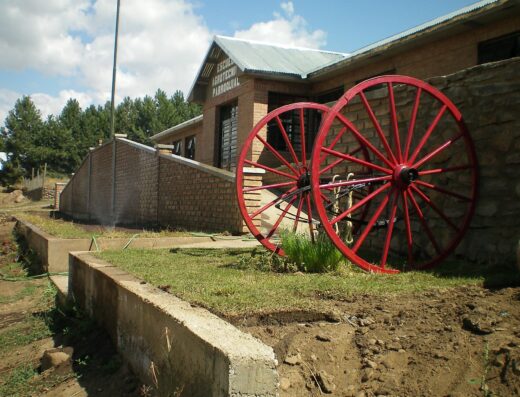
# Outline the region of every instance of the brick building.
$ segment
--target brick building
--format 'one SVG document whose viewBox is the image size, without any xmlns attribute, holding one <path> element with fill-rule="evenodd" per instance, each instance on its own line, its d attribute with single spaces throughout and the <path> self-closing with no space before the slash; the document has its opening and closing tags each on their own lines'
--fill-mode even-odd
<svg viewBox="0 0 520 397">
<path fill-rule="evenodd" d="M 190 92 L 189 100 L 203 105 L 203 114 L 155 135 L 151 139 L 158 144 L 174 145 L 173 153 L 208 164 L 232 171 L 236 168 L 236 158 L 245 139 L 255 124 L 270 111 L 284 104 L 302 101 L 328 103 L 335 100 L 356 83 L 381 74 L 404 74 L 422 79 L 449 74 L 479 64 L 520 56 L 520 2 L 516 0 L 484 0 L 373 44 L 349 54 L 278 46 L 220 36 L 216 36 L 210 47 Z M 312 145 L 313 136 L 308 138 L 308 146 Z"/>
</svg>

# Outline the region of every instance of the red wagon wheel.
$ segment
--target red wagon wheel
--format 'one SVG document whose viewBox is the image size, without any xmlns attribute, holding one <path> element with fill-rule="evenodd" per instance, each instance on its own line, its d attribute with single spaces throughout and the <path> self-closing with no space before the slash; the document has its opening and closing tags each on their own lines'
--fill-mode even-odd
<svg viewBox="0 0 520 397">
<path fill-rule="evenodd" d="M 313 198 L 322 226 L 338 249 L 353 263 L 368 271 L 392 273 L 411 268 L 426 268 L 436 265 L 453 251 L 462 239 L 474 211 L 477 186 L 477 162 L 473 143 L 457 108 L 445 95 L 422 81 L 404 76 L 381 76 L 361 83 L 346 92 L 329 112 L 320 129 L 312 155 L 311 182 Z M 336 233 L 333 225 L 350 220 L 364 210 L 365 214 L 354 234 L 354 241 L 349 244 Z M 341 140 L 362 142 L 369 151 L 369 160 L 351 154 L 336 144 L 338 125 L 345 131 Z M 334 211 L 329 210 L 332 189 L 341 189 L 343 195 L 351 191 L 364 191 L 364 198 L 355 202 L 350 201 Z M 323 175 L 334 173 L 336 167 L 354 169 L 361 166 L 370 169 L 369 175 L 354 171 L 351 180 L 339 182 L 323 182 Z M 371 186 L 373 190 L 367 192 L 367 186 Z"/>
<path fill-rule="evenodd" d="M 309 134 L 316 134 L 321 120 L 330 109 L 324 105 L 303 102 L 284 106 L 274 110 L 260 120 L 249 135 L 243 146 L 238 162 L 236 184 L 239 207 L 243 218 L 251 233 L 267 248 L 283 256 L 283 253 L 278 240 L 278 233 L 283 229 L 309 233 L 313 239 L 315 224 L 310 195 L 310 180 L 308 155 L 311 150 Z M 264 173 L 254 178 L 247 178 L 252 171 Z"/>
</svg>

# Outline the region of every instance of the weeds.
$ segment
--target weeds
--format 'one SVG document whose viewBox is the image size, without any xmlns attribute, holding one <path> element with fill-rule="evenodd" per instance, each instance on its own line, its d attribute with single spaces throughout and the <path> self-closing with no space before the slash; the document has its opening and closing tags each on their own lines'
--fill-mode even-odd
<svg viewBox="0 0 520 397">
<path fill-rule="evenodd" d="M 23 364 L 11 370 L 9 374 L 6 378 L 4 382 L 0 383 L 0 397 L 13 397 L 24 396 L 28 395 L 32 387 L 30 380 L 38 373 L 31 364 Z"/>
<path fill-rule="evenodd" d="M 328 237 L 322 233 L 319 234 L 315 242 L 311 241 L 306 235 L 285 231 L 281 233 L 281 241 L 282 247 L 289 261 L 293 263 L 300 271 L 315 273 L 321 273 L 325 272 L 336 271 L 344 260 L 342 253 L 337 249 Z"/>
</svg>

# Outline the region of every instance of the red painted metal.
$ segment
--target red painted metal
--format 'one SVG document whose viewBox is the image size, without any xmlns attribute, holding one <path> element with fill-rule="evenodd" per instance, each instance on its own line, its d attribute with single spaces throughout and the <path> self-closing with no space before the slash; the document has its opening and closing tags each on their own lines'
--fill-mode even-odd
<svg viewBox="0 0 520 397">
<path fill-rule="evenodd" d="M 323 229 L 342 253 L 353 263 L 368 271 L 383 273 L 397 273 L 399 269 L 428 268 L 438 264 L 450 254 L 460 242 L 468 227 L 474 211 L 477 192 L 477 161 L 474 146 L 458 109 L 444 94 L 426 83 L 414 78 L 403 76 L 382 76 L 359 83 L 343 95 L 331 110 L 323 122 L 316 140 L 311 160 L 311 188 L 314 204 Z M 334 187 L 360 186 L 367 183 L 373 184 L 373 190 L 361 190 L 351 208 L 342 208 L 339 213 L 333 213 L 324 197 Z M 361 157 L 334 149 L 331 127 L 339 123 L 347 127 L 342 134 L 350 134 L 367 149 L 369 157 Z M 353 246 L 349 246 L 336 233 L 334 225 L 363 211 L 368 220 L 356 230 Z M 371 174 L 355 175 L 352 180 L 335 183 L 323 183 L 320 179 L 326 173 L 334 173 L 335 167 L 352 168 L 360 166 L 370 169 Z M 454 206 L 459 215 L 450 217 L 450 206 Z M 348 119 L 354 111 L 365 115 Z M 440 165 L 443 156 L 452 163 Z M 386 112 L 382 111 L 381 104 L 387 102 Z M 377 112 L 371 101 L 378 101 Z M 355 120 L 369 120 L 357 125 Z M 449 123 L 452 129 L 444 128 Z M 377 88 L 376 95 L 371 94 Z"/>
<path fill-rule="evenodd" d="M 310 189 L 293 194 L 298 190 L 297 182 L 308 172 L 308 162 L 305 146 L 305 111 L 311 109 L 320 113 L 324 119 L 329 110 L 327 106 L 319 104 L 302 102 L 283 106 L 271 112 L 259 121 L 249 135 L 242 148 L 238 162 L 236 184 L 238 203 L 244 221 L 251 232 L 265 247 L 274 252 L 283 255 L 283 251 L 276 240 L 275 235 L 284 219 L 293 211 L 294 220 L 291 224 L 292 230 L 296 229 L 299 223 L 306 223 L 312 237 L 314 228 L 312 216 L 312 207 L 310 197 Z M 271 174 L 278 176 L 283 182 L 271 184 L 262 182 L 262 186 L 253 188 L 260 191 L 266 190 L 274 194 L 275 198 L 258 209 L 249 213 L 246 204 L 244 194 L 255 190 L 244 186 L 244 167 L 260 168 Z M 292 112 L 300 120 L 300 129 L 296 132 L 300 137 L 301 149 L 297 153 L 282 122 L 283 116 Z M 267 142 L 266 127 L 271 123 L 276 124 L 287 149 L 286 156 Z M 265 230 L 256 226 L 253 221 L 268 209 L 275 205 L 282 206 L 276 215 L 273 226 Z M 253 144 L 257 145 L 254 152 L 262 152 L 271 153 L 281 167 L 286 167 L 282 170 L 277 169 L 279 165 L 266 164 L 262 157 L 255 161 L 251 161 L 251 152 Z M 308 213 L 304 216 L 302 212 Z"/>
</svg>

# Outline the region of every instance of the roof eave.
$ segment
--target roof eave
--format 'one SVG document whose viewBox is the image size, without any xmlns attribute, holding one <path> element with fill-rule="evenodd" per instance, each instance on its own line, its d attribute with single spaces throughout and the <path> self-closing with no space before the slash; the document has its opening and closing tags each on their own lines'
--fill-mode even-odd
<svg viewBox="0 0 520 397">
<path fill-rule="evenodd" d="M 173 135 L 179 132 L 188 127 L 201 123 L 203 120 L 203 115 L 200 115 L 193 118 L 176 125 L 158 133 L 150 137 L 150 140 L 155 141 L 169 135 Z"/>
<path fill-rule="evenodd" d="M 389 51 L 399 51 L 400 47 L 403 47 L 410 43 L 417 43 L 418 40 L 423 39 L 430 38 L 434 35 L 440 34 L 457 26 L 462 22 L 468 22 L 487 14 L 501 9 L 506 4 L 511 2 L 506 1 L 500 4 L 491 3 L 472 11 L 459 15 L 435 25 L 429 26 L 417 31 L 411 33 L 398 39 L 384 43 L 378 46 L 357 54 L 354 52 L 351 56 L 310 72 L 307 77 L 311 80 L 318 79 L 343 68 L 347 68 L 351 65 L 373 57 L 378 56 Z"/>
</svg>

